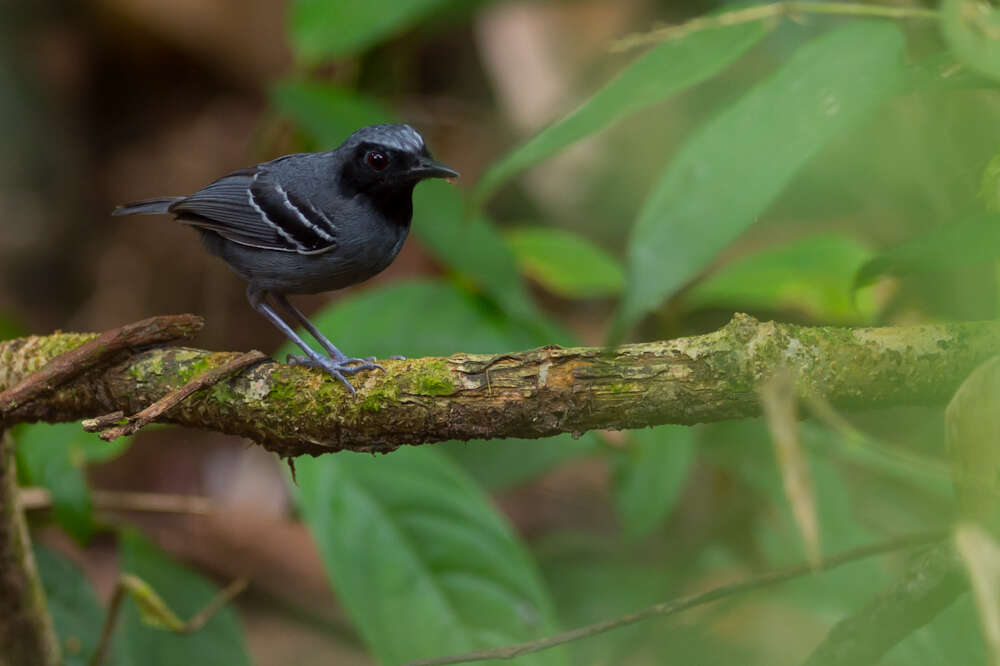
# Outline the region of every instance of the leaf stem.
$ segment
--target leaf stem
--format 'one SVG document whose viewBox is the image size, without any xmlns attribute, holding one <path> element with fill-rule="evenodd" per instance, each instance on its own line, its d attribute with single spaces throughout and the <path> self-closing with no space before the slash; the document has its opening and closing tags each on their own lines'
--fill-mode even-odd
<svg viewBox="0 0 1000 666">
<path fill-rule="evenodd" d="M 871 5 L 847 2 L 798 2 L 790 1 L 754 6 L 710 16 L 701 16 L 679 24 L 665 26 L 648 32 L 629 35 L 613 43 L 610 49 L 613 53 L 623 52 L 661 42 L 681 38 L 696 32 L 798 14 L 813 14 L 893 19 L 939 19 L 939 11 L 918 7 Z"/>
</svg>

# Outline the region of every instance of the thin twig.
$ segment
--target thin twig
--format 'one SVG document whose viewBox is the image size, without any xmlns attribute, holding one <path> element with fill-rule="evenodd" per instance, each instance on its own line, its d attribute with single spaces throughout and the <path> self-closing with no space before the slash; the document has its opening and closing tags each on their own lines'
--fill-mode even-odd
<svg viewBox="0 0 1000 666">
<path fill-rule="evenodd" d="M 472 651 L 462 654 L 408 662 L 403 666 L 436 666 L 493 659 L 510 659 L 586 638 L 638 622 L 651 617 L 672 615 L 691 608 L 743 593 L 767 587 L 793 579 L 828 570 L 862 559 L 891 552 L 925 545 L 943 540 L 951 533 L 947 530 L 936 530 L 902 536 L 848 550 L 823 559 L 815 567 L 807 563 L 776 571 L 745 581 L 712 589 L 706 592 L 663 602 L 624 616 L 581 627 L 538 640 L 496 648 Z"/>
<path fill-rule="evenodd" d="M 93 339 L 52 359 L 41 369 L 29 375 L 16 385 L 0 394 L 0 416 L 56 388 L 88 370 L 110 359 L 123 350 L 163 343 L 173 340 L 191 337 L 203 326 L 204 320 L 193 314 L 157 316 L 104 332 Z"/>
<path fill-rule="evenodd" d="M 91 496 L 95 509 L 107 511 L 126 511 L 160 513 L 171 513 L 195 515 L 208 515 L 215 509 L 214 505 L 209 498 L 193 495 L 93 490 Z M 49 489 L 38 487 L 20 488 L 18 499 L 20 507 L 24 510 L 37 510 L 52 507 L 52 497 Z"/>
<path fill-rule="evenodd" d="M 100 432 L 125 420 L 126 420 L 125 414 L 121 409 L 108 414 L 88 419 L 81 420 L 81 426 L 84 431 L 91 433 Z"/>
<path fill-rule="evenodd" d="M 917 7 L 905 7 L 839 2 L 777 2 L 770 4 L 754 6 L 710 16 L 703 16 L 678 24 L 666 26 L 644 33 L 627 36 L 613 43 L 610 50 L 614 52 L 621 52 L 683 37 L 696 32 L 782 17 L 792 14 L 817 14 L 896 19 L 939 19 L 938 11 Z"/>
<path fill-rule="evenodd" d="M 116 584 L 102 630 L 100 639 L 88 666 L 100 666 L 106 657 L 117 622 L 125 595 L 132 586 L 130 581 L 136 581 L 148 588 L 141 580 L 129 574 L 122 574 Z M 239 578 L 231 583 L 217 594 L 205 607 L 180 626 L 171 629 L 174 633 L 183 634 L 191 633 L 199 630 L 224 606 L 244 590 L 247 586 L 249 581 L 245 578 Z M 173 614 L 167 609 L 168 614 Z"/>
<path fill-rule="evenodd" d="M 232 582 L 215 596 L 205 607 L 189 619 L 179 633 L 191 633 L 199 630 L 224 606 L 246 589 L 249 583 L 248 578 L 239 578 Z"/>
<path fill-rule="evenodd" d="M 128 419 L 126 423 L 109 428 L 98 436 L 109 443 L 122 436 L 131 435 L 158 418 L 197 391 L 215 384 L 226 377 L 248 366 L 270 358 L 256 349 L 239 356 L 220 366 L 204 373 L 193 379 L 178 389 L 158 400 Z"/>
</svg>

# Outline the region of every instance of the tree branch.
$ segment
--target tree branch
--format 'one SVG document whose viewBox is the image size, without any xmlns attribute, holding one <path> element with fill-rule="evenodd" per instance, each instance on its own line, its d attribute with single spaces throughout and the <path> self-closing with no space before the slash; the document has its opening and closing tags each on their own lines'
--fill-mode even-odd
<svg viewBox="0 0 1000 666">
<path fill-rule="evenodd" d="M 345 449 L 387 452 L 401 445 L 456 439 L 517 437 L 532 438 L 585 430 L 637 428 L 666 423 L 689 424 L 755 416 L 761 412 L 757 386 L 780 366 L 792 369 L 802 390 L 821 395 L 837 407 L 851 409 L 945 402 L 975 365 L 1000 352 L 1000 322 L 990 322 L 887 328 L 807 327 L 759 321 L 737 314 L 729 324 L 713 333 L 667 341 L 623 346 L 615 349 L 546 347 L 517 353 L 494 355 L 456 354 L 450 357 L 384 361 L 385 370 L 359 374 L 353 378 L 359 394 L 353 398 L 336 382 L 317 370 L 274 363 L 253 367 L 194 394 L 162 417 L 175 423 L 248 437 L 286 457 Z M 132 415 L 187 383 L 191 378 L 231 361 L 238 354 L 183 348 L 151 349 L 87 374 L 7 413 L 8 422 L 73 420 L 118 411 Z M 16 384 L 62 351 L 77 346 L 87 338 L 70 333 L 0 343 L 0 390 Z"/>
</svg>

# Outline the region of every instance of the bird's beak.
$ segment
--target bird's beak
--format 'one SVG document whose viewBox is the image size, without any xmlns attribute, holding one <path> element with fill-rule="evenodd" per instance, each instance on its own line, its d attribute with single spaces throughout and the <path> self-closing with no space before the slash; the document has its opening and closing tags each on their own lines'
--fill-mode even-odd
<svg viewBox="0 0 1000 666">
<path fill-rule="evenodd" d="M 416 165 L 409 170 L 410 175 L 419 179 L 432 178 L 457 178 L 460 174 L 452 168 L 428 158 L 423 158 Z"/>
</svg>

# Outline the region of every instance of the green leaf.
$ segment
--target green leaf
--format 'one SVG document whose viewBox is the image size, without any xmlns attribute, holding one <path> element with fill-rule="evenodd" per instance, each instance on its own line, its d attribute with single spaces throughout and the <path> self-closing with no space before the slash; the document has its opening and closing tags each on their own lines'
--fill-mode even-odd
<svg viewBox="0 0 1000 666">
<path fill-rule="evenodd" d="M 465 216 L 465 204 L 457 189 L 441 181 L 428 181 L 414 191 L 414 228 L 428 248 L 443 262 L 471 279 L 488 294 L 511 316 L 526 322 L 543 321 L 544 317 L 534 305 L 520 276 L 514 256 L 494 224 L 482 215 Z"/>
<path fill-rule="evenodd" d="M 901 86 L 903 37 L 894 24 L 856 22 L 832 31 L 802 46 L 778 72 L 768 78 L 700 129 L 685 143 L 654 187 L 635 224 L 629 244 L 626 291 L 611 337 L 619 338 L 642 316 L 682 286 L 761 215 L 804 164 L 833 138 L 869 116 Z"/>
<path fill-rule="evenodd" d="M 520 268 L 525 274 L 553 293 L 569 298 L 590 298 L 611 296 L 620 292 L 624 282 L 623 270 L 615 258 L 580 235 L 567 230 L 544 227 L 523 227 L 505 232 L 504 236 L 515 257 Z"/>
<path fill-rule="evenodd" d="M 986 666 L 992 662 L 988 657 L 980 628 L 981 623 L 971 595 L 963 595 L 953 604 L 945 609 L 926 624 L 917 629 L 893 647 L 880 663 L 887 665 L 928 666 L 938 666 L 942 664 L 961 664 L 965 666 Z"/>
<path fill-rule="evenodd" d="M 651 429 L 628 431 L 629 442 L 627 448 L 616 457 L 614 479 L 614 495 L 615 505 L 628 537 L 634 539 L 645 537 L 655 529 L 669 512 L 680 492 L 689 474 L 695 451 L 695 436 L 693 428 L 684 426 L 662 426 Z"/>
<path fill-rule="evenodd" d="M 686 297 L 688 304 L 695 307 L 707 306 L 764 310 L 795 309 L 815 319 L 830 322 L 849 322 L 870 319 L 875 311 L 874 299 L 870 294 L 855 304 L 850 299 L 852 279 L 862 264 L 872 256 L 872 252 L 851 237 L 842 235 L 821 235 L 791 242 L 741 258 L 725 266 L 692 289 Z"/>
<path fill-rule="evenodd" d="M 373 289 L 340 300 L 311 317 L 317 327 L 348 355 L 387 357 L 393 355 L 403 355 L 408 357 L 445 356 L 458 352 L 483 353 L 509 352 L 514 339 L 523 346 L 532 344 L 503 313 L 454 284 L 434 279 L 420 279 Z M 277 353 L 278 358 L 297 351 L 297 347 L 288 342 Z"/>
<path fill-rule="evenodd" d="M 352 133 L 359 128 L 367 125 L 393 121 L 392 114 L 382 106 L 351 91 L 328 84 L 304 80 L 286 80 L 276 83 L 270 90 L 271 101 L 278 109 L 295 121 L 300 128 L 309 135 L 319 150 L 328 150 L 337 147 Z"/>
<path fill-rule="evenodd" d="M 582 434 L 576 439 L 570 433 L 542 439 L 523 439 L 511 438 L 489 441 L 479 440 L 443 442 L 434 446 L 445 452 L 460 465 L 474 480 L 490 490 L 508 489 L 536 478 L 568 459 L 581 457 L 599 451 L 602 445 L 596 433 L 591 431 Z"/>
<path fill-rule="evenodd" d="M 1000 78 L 1000 12 L 990 3 L 979 0 L 944 0 L 941 7 L 941 26 L 946 42 L 955 55 L 965 64 L 971 68 L 995 80 Z"/>
<path fill-rule="evenodd" d="M 231 607 L 222 608 L 199 631 L 181 635 L 150 626 L 145 622 L 133 598 L 129 595 L 123 605 L 122 615 L 114 637 L 115 649 L 123 663 L 150 666 L 216 666 L 223 663 L 229 666 L 249 665 L 250 661 L 238 621 Z M 201 610 L 219 593 L 216 587 L 201 576 L 171 561 L 166 554 L 145 540 L 136 532 L 128 530 L 122 533 L 120 542 L 121 570 L 137 577 L 160 595 L 167 606 L 185 621 Z"/>
<path fill-rule="evenodd" d="M 660 44 L 635 60 L 614 79 L 588 99 L 577 109 L 537 134 L 494 164 L 482 177 L 475 191 L 476 200 L 482 201 L 513 176 L 555 154 L 581 139 L 596 133 L 636 112 L 715 75 L 738 58 L 766 34 L 767 29 L 762 21 L 696 32 L 685 37 Z"/>
<path fill-rule="evenodd" d="M 18 464 L 23 483 L 46 488 L 52 496 L 54 518 L 68 533 L 80 540 L 88 539 L 94 529 L 90 493 L 85 476 L 85 468 L 88 463 L 105 461 L 123 452 L 131 442 L 131 438 L 121 438 L 113 443 L 105 443 L 95 434 L 87 433 L 76 423 L 50 424 L 38 423 L 18 429 L 16 435 Z"/>
<path fill-rule="evenodd" d="M 82 570 L 69 560 L 51 549 L 35 545 L 35 558 L 45 591 L 47 606 L 61 645 L 65 666 L 84 666 L 88 664 L 97 645 L 106 614 Z M 123 663 L 113 655 L 102 666 L 114 666 Z"/>
<path fill-rule="evenodd" d="M 24 329 L 14 317 L 7 315 L 0 314 L 0 341 L 9 340 L 25 335 Z"/>
<path fill-rule="evenodd" d="M 533 639 L 554 631 L 550 600 L 526 551 L 483 493 L 444 455 L 430 447 L 404 448 L 386 456 L 343 453 L 297 461 L 300 504 L 339 598 L 374 654 L 384 665 Z M 520 664 L 564 664 L 566 655 L 559 649 L 522 657 Z"/>
<path fill-rule="evenodd" d="M 914 274 L 940 272 L 959 269 L 994 259 L 1000 256 L 1000 213 L 980 213 L 961 223 L 946 225 L 906 240 L 867 262 L 857 270 L 854 280 L 854 290 L 871 284 L 884 275 L 904 276 Z"/>
<path fill-rule="evenodd" d="M 386 3 L 366 3 L 349 0 L 296 0 L 291 8 L 291 40 L 294 51 L 300 60 L 313 63 L 362 50 L 385 38 L 404 30 L 431 12 L 446 4 L 448 0 L 396 0 Z"/>
</svg>

